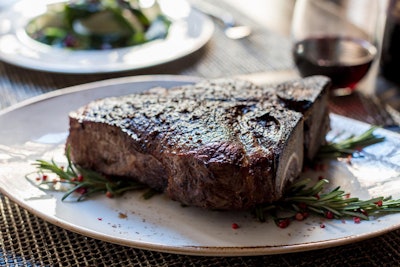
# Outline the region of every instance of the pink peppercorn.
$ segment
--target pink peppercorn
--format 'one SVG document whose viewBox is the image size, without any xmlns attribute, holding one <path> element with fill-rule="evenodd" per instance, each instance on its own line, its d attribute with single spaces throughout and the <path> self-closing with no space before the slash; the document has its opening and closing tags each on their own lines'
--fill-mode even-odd
<svg viewBox="0 0 400 267">
<path fill-rule="evenodd" d="M 81 188 L 76 189 L 76 192 L 83 195 L 83 194 L 87 193 L 87 188 L 83 187 L 79 187 Z"/>
<path fill-rule="evenodd" d="M 329 219 L 333 219 L 334 218 L 334 214 L 330 211 L 327 211 L 325 215 L 325 217 Z"/>
<path fill-rule="evenodd" d="M 283 220 L 279 220 L 277 224 L 279 228 L 282 228 L 283 229 L 288 227 L 290 223 L 290 220 L 288 219 L 281 219 Z"/>
<path fill-rule="evenodd" d="M 297 214 L 296 212 L 295 219 L 298 221 L 303 221 L 305 219 L 305 215 L 304 217 L 303 213 L 299 212 Z"/>
</svg>

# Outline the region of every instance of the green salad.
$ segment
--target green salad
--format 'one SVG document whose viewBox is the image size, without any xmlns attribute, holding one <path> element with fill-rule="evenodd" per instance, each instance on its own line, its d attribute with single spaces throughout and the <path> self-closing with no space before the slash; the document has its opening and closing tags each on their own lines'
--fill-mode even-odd
<svg viewBox="0 0 400 267">
<path fill-rule="evenodd" d="M 31 20 L 26 27 L 27 34 L 33 39 L 42 43 L 56 47 L 80 50 L 100 50 L 127 47 L 145 43 L 153 40 L 166 38 L 171 22 L 161 11 L 160 7 L 156 1 L 125 0 L 72 0 L 49 5 L 47 12 Z"/>
</svg>

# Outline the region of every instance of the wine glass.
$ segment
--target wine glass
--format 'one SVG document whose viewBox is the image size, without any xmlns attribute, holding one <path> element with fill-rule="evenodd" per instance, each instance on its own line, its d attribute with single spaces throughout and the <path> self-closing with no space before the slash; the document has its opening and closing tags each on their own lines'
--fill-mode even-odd
<svg viewBox="0 0 400 267">
<path fill-rule="evenodd" d="M 295 64 L 301 76 L 322 75 L 328 76 L 332 81 L 332 94 L 337 95 L 347 95 L 351 94 L 359 82 L 368 72 L 377 54 L 377 36 L 379 16 L 379 0 L 297 0 L 294 10 L 292 25 L 292 40 L 293 44 L 292 51 Z"/>
</svg>

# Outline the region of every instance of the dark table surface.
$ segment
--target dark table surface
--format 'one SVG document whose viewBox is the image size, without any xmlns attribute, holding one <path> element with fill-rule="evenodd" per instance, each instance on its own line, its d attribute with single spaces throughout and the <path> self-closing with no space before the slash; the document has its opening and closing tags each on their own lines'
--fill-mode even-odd
<svg viewBox="0 0 400 267">
<path fill-rule="evenodd" d="M 41 219 L 22 208 L 0 193 L 0 266 L 339 266 L 400 266 L 400 231 L 396 230 L 375 238 L 348 245 L 312 251 L 278 255 L 270 255 L 250 257 L 208 257 L 168 254 L 120 246 L 86 237 L 55 226 Z M 107 74 L 96 74 L 82 75 L 50 73 L 26 69 L 0 62 L 0 110 L 35 96 L 74 85 L 113 78 L 137 75 L 162 74 L 188 75 L 205 78 L 211 78 L 244 75 L 250 79 L 265 82 L 270 82 L 296 76 L 291 58 L 289 37 L 281 32 L 253 20 L 247 9 L 245 14 L 224 2 L 217 2 L 221 6 L 231 11 L 239 17 L 240 22 L 251 25 L 255 31 L 250 37 L 240 40 L 230 40 L 223 35 L 222 27 L 218 24 L 211 40 L 204 48 L 193 54 L 171 63 L 142 70 Z M 332 112 L 370 123 L 394 129 L 400 125 L 399 108 L 400 110 L 399 89 L 378 76 L 373 86 L 373 91 L 365 92 L 361 90 L 352 96 L 332 99 L 330 105 Z M 277 25 L 289 24 L 290 8 L 294 1 L 286 0 L 288 5 L 281 17 L 282 23 Z"/>
</svg>

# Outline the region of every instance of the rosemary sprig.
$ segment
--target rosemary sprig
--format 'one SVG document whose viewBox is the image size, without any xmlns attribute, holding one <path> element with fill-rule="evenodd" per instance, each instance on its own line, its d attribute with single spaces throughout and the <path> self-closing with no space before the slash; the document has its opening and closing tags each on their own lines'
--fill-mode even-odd
<svg viewBox="0 0 400 267">
<path fill-rule="evenodd" d="M 256 217 L 261 221 L 265 221 L 268 216 L 272 217 L 278 226 L 284 228 L 293 220 L 303 220 L 311 213 L 330 219 L 337 218 L 353 217 L 358 220 L 362 219 L 368 220 L 370 215 L 391 212 L 400 212 L 400 200 L 394 200 L 390 198 L 379 197 L 368 200 L 360 200 L 354 197 L 350 198 L 348 193 L 346 193 L 338 187 L 328 192 L 324 192 L 324 186 L 328 184 L 328 180 L 322 179 L 311 186 L 311 179 L 306 179 L 292 184 L 281 200 L 273 203 L 257 205 L 253 210 Z M 37 168 L 41 181 L 38 186 L 46 185 L 49 189 L 58 190 L 55 185 L 60 184 L 66 184 L 68 189 L 61 200 L 64 200 L 74 193 L 78 193 L 78 201 L 100 192 L 106 193 L 108 197 L 118 196 L 128 191 L 148 188 L 143 197 L 147 199 L 157 193 L 145 185 L 132 180 L 124 179 L 120 177 L 108 177 L 91 170 L 80 167 L 71 161 L 69 147 L 66 151 L 67 168 L 59 167 L 53 160 L 49 162 L 42 160 L 37 160 L 34 164 Z M 352 136 L 342 141 L 329 143 L 321 148 L 318 158 L 349 156 L 367 146 L 381 142 L 385 139 L 376 136 L 372 133 L 377 127 L 373 127 L 358 136 Z M 58 178 L 54 182 L 47 179 L 49 173 L 55 174 Z M 283 213 L 287 215 L 281 217 Z"/>
<path fill-rule="evenodd" d="M 70 156 L 70 150 L 68 147 L 66 152 L 67 164 L 66 168 L 58 165 L 52 159 L 50 162 L 43 160 L 37 160 L 33 165 L 37 167 L 40 182 L 38 186 L 42 187 L 46 186 L 46 189 L 61 191 L 66 191 L 62 198 L 63 201 L 75 192 L 78 196 L 77 201 L 80 201 L 93 195 L 100 192 L 104 193 L 109 197 L 116 197 L 121 195 L 125 192 L 135 190 L 148 189 L 144 194 L 144 198 L 148 198 L 157 193 L 153 190 L 149 189 L 147 185 L 141 183 L 133 180 L 119 177 L 109 177 L 94 171 L 80 167 L 72 162 Z M 58 177 L 49 181 L 49 174 L 54 174 Z"/>
<path fill-rule="evenodd" d="M 353 154 L 360 151 L 364 148 L 371 145 L 384 141 L 385 137 L 379 137 L 375 136 L 373 132 L 379 127 L 373 125 L 372 127 L 360 135 L 357 136 L 353 135 L 341 141 L 335 142 L 334 140 L 321 147 L 317 155 L 317 158 L 328 158 L 345 157 Z"/>
<path fill-rule="evenodd" d="M 327 192 L 324 192 L 324 186 L 330 182 L 326 179 L 322 179 L 310 186 L 312 179 L 303 179 L 291 185 L 283 198 L 280 200 L 271 204 L 264 204 L 256 206 L 253 212 L 260 221 L 265 221 L 268 216 L 271 216 L 279 227 L 283 228 L 287 227 L 292 220 L 303 220 L 310 214 L 317 215 L 329 219 L 353 218 L 356 223 L 360 220 L 369 220 L 370 216 L 380 214 L 394 212 L 400 212 L 400 200 L 394 200 L 389 197 L 378 197 L 367 200 L 361 200 L 356 197 L 351 197 L 349 194 L 337 187 Z M 280 217 L 279 214 L 286 214 Z"/>
</svg>

